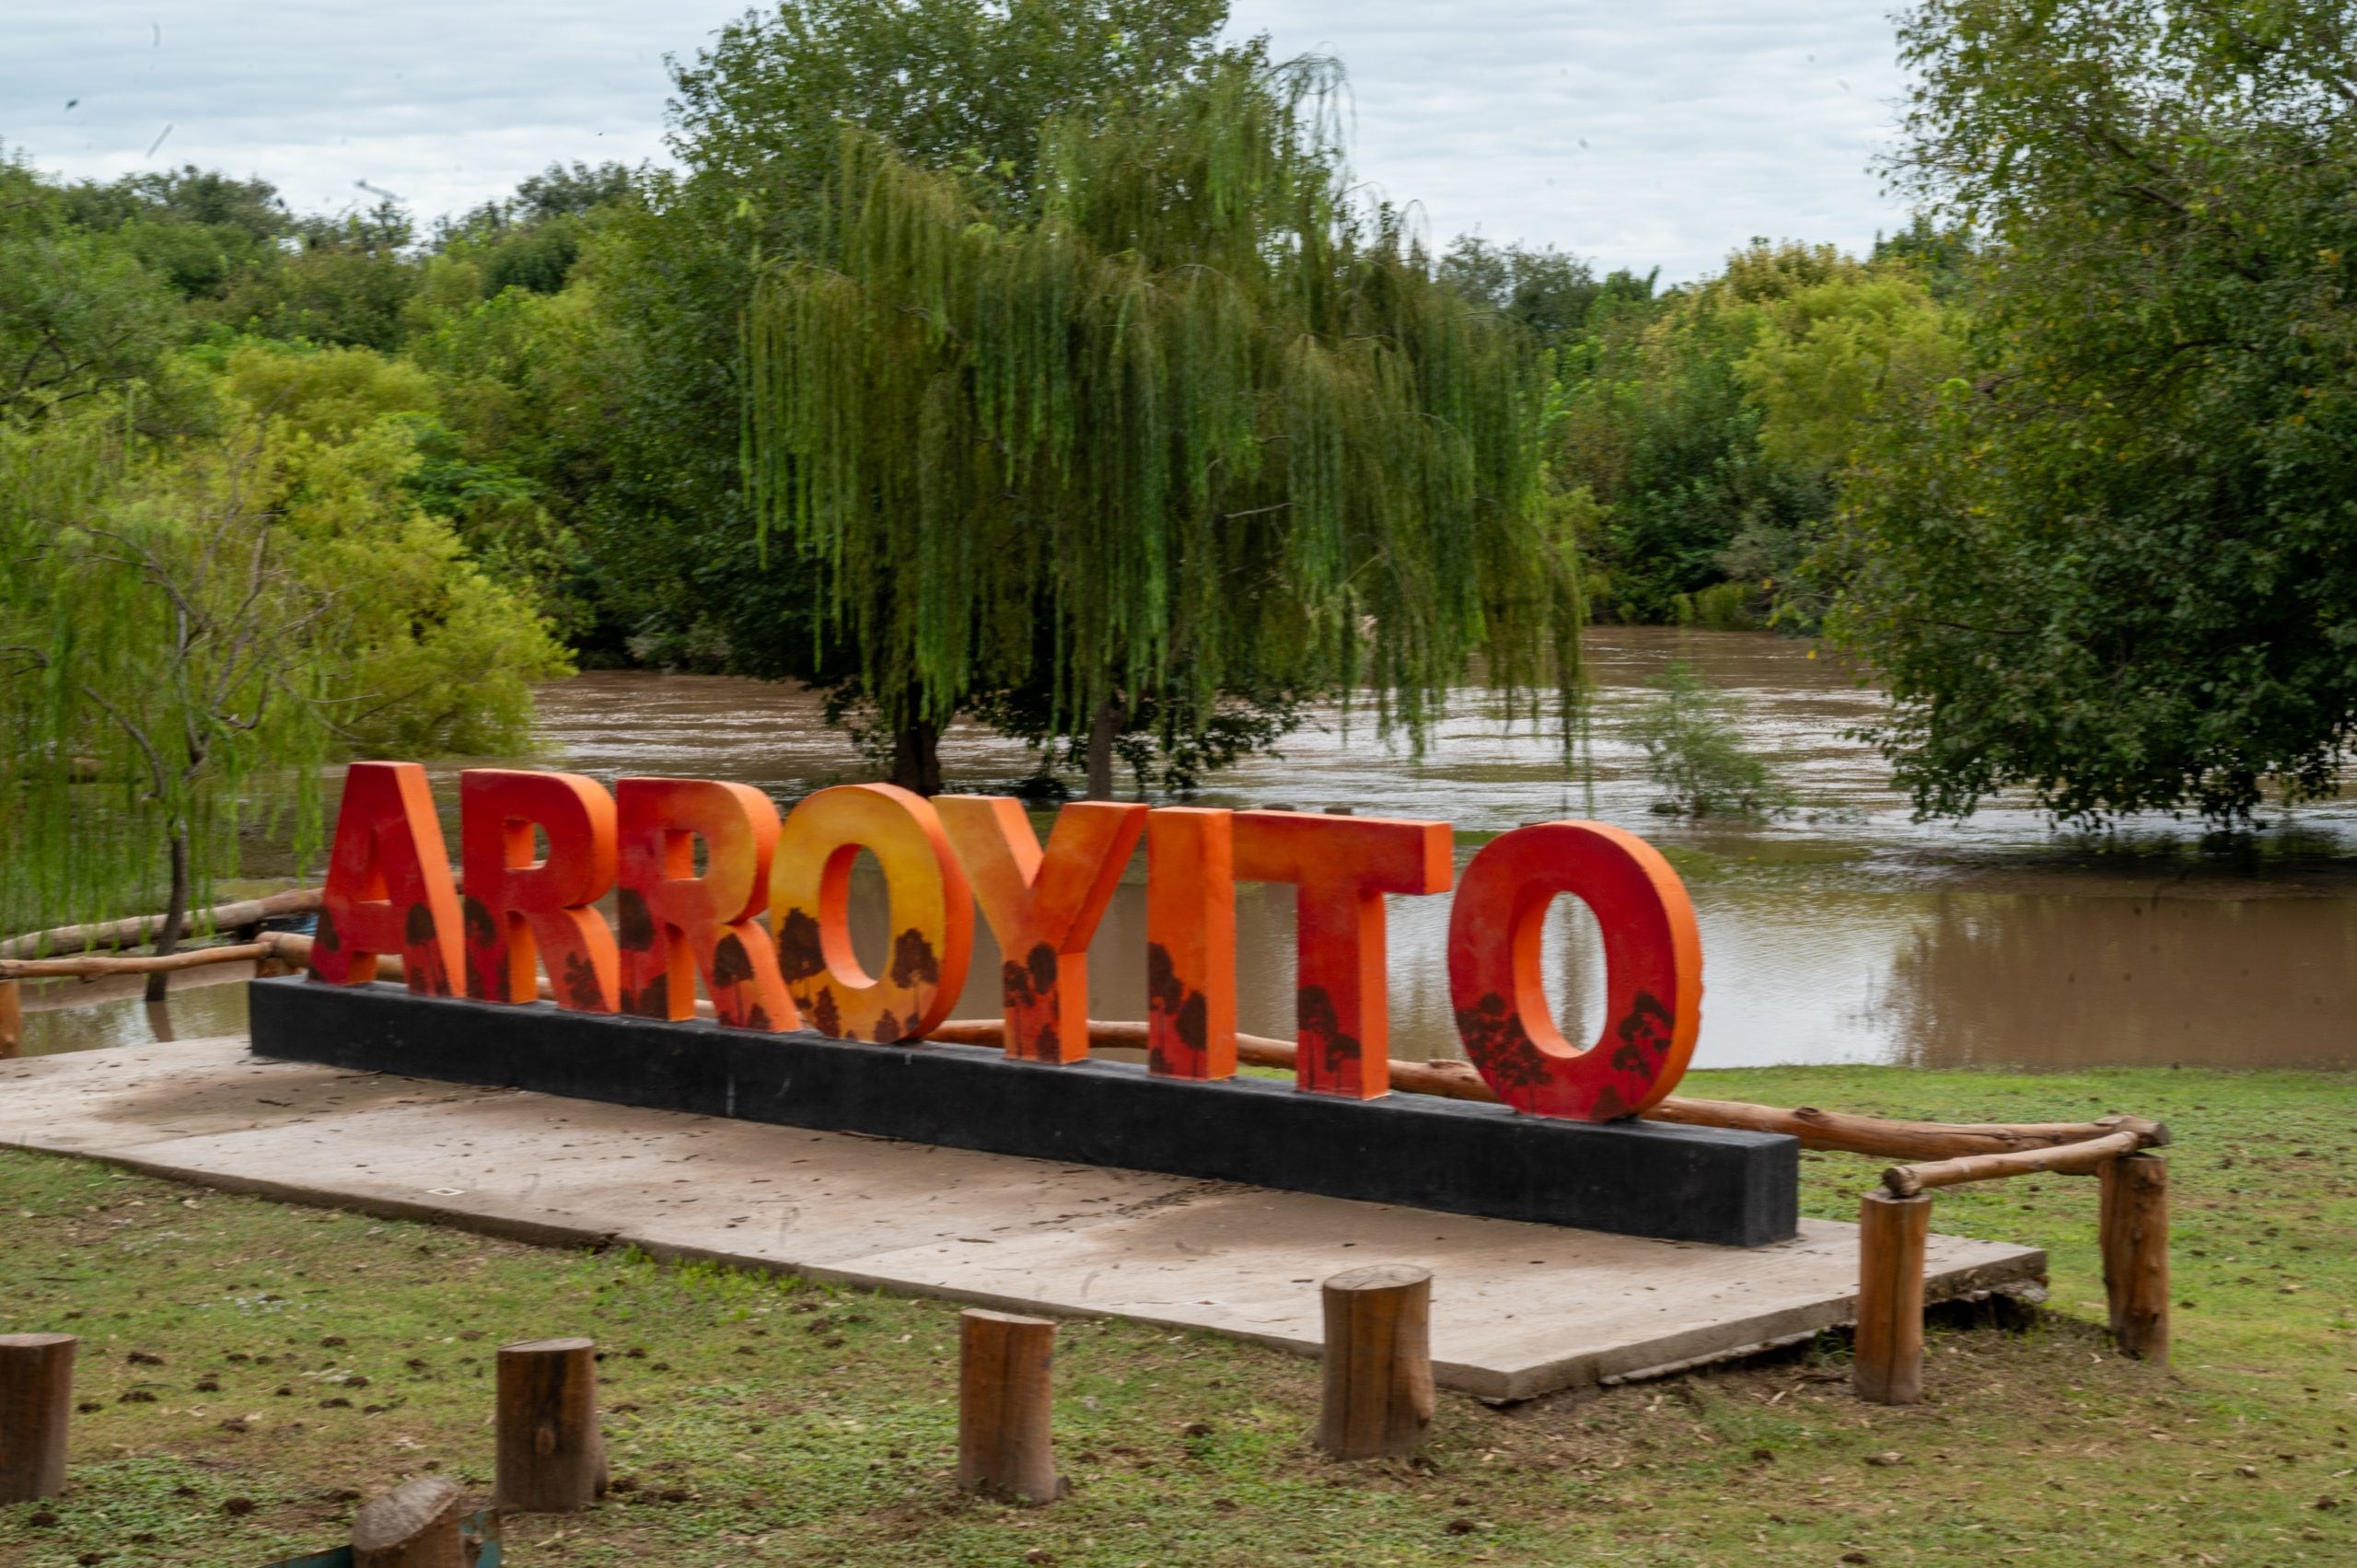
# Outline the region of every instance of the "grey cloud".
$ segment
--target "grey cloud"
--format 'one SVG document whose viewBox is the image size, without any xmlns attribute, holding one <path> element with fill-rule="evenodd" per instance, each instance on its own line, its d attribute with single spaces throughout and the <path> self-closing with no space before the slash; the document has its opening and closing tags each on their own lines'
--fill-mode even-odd
<svg viewBox="0 0 2357 1568">
<path fill-rule="evenodd" d="M 1610 266 L 1661 267 L 1672 280 L 1706 272 L 1751 234 L 1830 239 L 1856 249 L 1904 218 L 1868 169 L 1900 87 L 1883 0 L 1658 1 L 1643 5 L 1494 0 L 1452 6 L 1323 0 L 1242 0 L 1234 30 L 1270 32 L 1280 54 L 1323 49 L 1351 71 L 1359 176 L 1393 201 L 1418 203 L 1436 240 L 1465 231 L 1560 244 Z M 400 192 L 427 217 L 501 194 L 553 159 L 635 161 L 661 156 L 666 52 L 691 54 L 744 6 L 736 0 L 652 6 L 623 0 L 399 0 L 385 6 L 224 0 L 35 0 L 39 14 L 11 16 L 0 71 L 0 140 L 53 172 L 99 178 L 183 161 L 269 178 L 303 209 L 366 204 L 355 180 Z M 174 129 L 152 160 L 144 154 L 168 122 Z"/>
</svg>

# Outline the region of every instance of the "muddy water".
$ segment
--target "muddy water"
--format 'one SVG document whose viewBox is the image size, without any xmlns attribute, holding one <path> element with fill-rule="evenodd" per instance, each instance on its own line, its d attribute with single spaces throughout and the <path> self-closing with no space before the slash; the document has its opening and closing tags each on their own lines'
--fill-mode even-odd
<svg viewBox="0 0 2357 1568">
<path fill-rule="evenodd" d="M 2037 814 L 2001 803 L 1963 824 L 1916 824 L 1873 751 L 1843 732 L 1877 713 L 1879 696 L 1805 644 L 1765 636 L 1603 628 L 1589 636 L 1597 695 L 1584 758 L 1569 767 L 1554 738 L 1509 726 L 1486 696 L 1469 692 L 1420 758 L 1379 740 L 1366 715 L 1329 713 L 1283 749 L 1225 773 L 1196 803 L 1438 818 L 1457 826 L 1460 865 L 1487 836 L 1531 820 L 1593 816 L 1647 835 L 1685 876 L 1702 925 L 1706 992 L 1699 1066 L 1849 1062 L 2050 1068 L 2119 1063 L 2357 1066 L 2357 807 L 2339 802 L 2268 814 L 2266 829 L 2228 843 L 2205 839 L 2197 824 L 2150 820 L 2106 836 L 2054 834 Z M 804 694 L 722 678 L 601 673 L 543 691 L 539 766 L 562 766 L 608 780 L 625 773 L 714 777 L 754 784 L 787 804 L 816 786 L 864 776 L 858 758 Z M 1777 757 L 1803 807 L 1773 823 L 1730 824 L 1666 818 L 1620 726 L 1649 679 L 1678 657 L 1746 701 L 1751 744 Z M 1448 897 L 1389 899 L 1392 1054 L 1457 1056 L 1443 964 Z M 1251 1033 L 1291 1034 L 1291 890 L 1246 887 L 1239 907 L 1240 1026 Z M 1144 1016 L 1143 885 L 1135 866 L 1092 950 L 1093 1013 L 1104 1018 Z M 1600 1020 L 1598 949 L 1584 909 L 1563 900 L 1551 918 L 1546 972 L 1565 1028 L 1591 1038 Z M 1032 770 L 1020 746 L 960 729 L 943 747 L 952 789 L 1004 790 Z M 178 993 L 168 1008 L 183 1035 L 236 1026 L 242 987 Z M 997 954 L 984 937 L 959 1015 L 992 1016 Z M 85 1044 L 62 1014 L 29 1017 L 29 1050 Z M 104 1044 L 153 1026 L 131 1000 L 105 1009 Z M 880 890 L 870 885 L 857 909 L 867 951 L 881 951 Z M 436 781 L 446 804 L 455 796 L 454 763 Z"/>
</svg>

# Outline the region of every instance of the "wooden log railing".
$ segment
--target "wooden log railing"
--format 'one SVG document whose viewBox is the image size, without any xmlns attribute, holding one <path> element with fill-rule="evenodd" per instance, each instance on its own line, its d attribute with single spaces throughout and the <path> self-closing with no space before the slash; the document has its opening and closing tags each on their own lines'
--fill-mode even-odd
<svg viewBox="0 0 2357 1568">
<path fill-rule="evenodd" d="M 0 959 L 31 958 L 137 947 L 151 942 L 159 935 L 165 918 L 158 913 L 111 922 L 68 926 L 0 940 Z M 323 889 L 291 889 L 257 900 L 239 900 L 189 913 L 182 937 L 235 931 L 277 918 L 317 912 L 321 906 Z"/>
<path fill-rule="evenodd" d="M 2165 1160 L 2146 1152 L 2171 1142 L 2165 1124 L 2119 1114 L 2077 1123 L 1950 1124 L 1896 1121 L 1817 1109 L 1671 1097 L 1643 1113 L 1648 1120 L 1792 1134 L 1806 1148 L 1923 1162 L 1891 1167 L 1883 1173 L 1883 1191 L 1869 1195 L 1861 1223 L 1858 1342 L 1852 1379 L 1862 1397 L 1876 1402 L 1912 1403 L 1922 1399 L 1923 1272 L 1931 1189 L 2038 1173 L 2100 1175 L 2105 1184 L 2099 1221 L 2112 1334 L 2124 1353 L 2165 1363 L 2168 1330 Z M 1494 1103 L 1497 1098 L 1469 1063 L 1394 1061 L 1389 1068 L 1394 1090 Z M 1294 1042 L 1239 1034 L 1237 1060 L 1254 1065 L 1290 1069 L 1295 1060 Z M 1004 1039 L 1000 1020 L 952 1020 L 933 1031 L 931 1039 L 995 1046 Z M 1145 1024 L 1091 1022 L 1091 1045 L 1144 1048 Z"/>
<path fill-rule="evenodd" d="M 2166 1124 L 2120 1114 L 2076 1123 L 1947 1124 L 1887 1120 L 1818 1109 L 1670 1097 L 1647 1110 L 1650 1121 L 1790 1134 L 1805 1148 L 1915 1161 L 1886 1168 L 1881 1184 L 1890 1199 L 1910 1202 L 1941 1187 L 2033 1174 L 2097 1175 L 2103 1181 L 2100 1225 L 2111 1330 L 2123 1353 L 2165 1365 L 2168 1348 L 2166 1167 L 2152 1151 L 2171 1143 Z M 297 934 L 265 933 L 253 943 L 190 950 L 166 958 L 0 958 L 0 1058 L 15 1055 L 21 1036 L 16 986 L 24 978 L 150 972 L 238 960 L 292 969 L 308 963 L 311 938 Z M 1498 1098 L 1469 1063 L 1393 1061 L 1390 1086 L 1398 1091 L 1492 1103 Z M 1894 1346 L 1877 1368 L 1856 1376 L 1862 1395 L 1885 1402 L 1910 1402 L 1920 1396 L 1921 1333 L 1876 1341 Z M 1894 1259 L 1881 1236 L 1900 1236 L 1903 1227 L 1868 1224 L 1861 1227 L 1861 1313 L 1891 1268 L 1916 1272 L 1915 1291 L 1872 1297 L 1921 1303 L 1922 1249 Z M 1237 1060 L 1248 1065 L 1291 1069 L 1297 1051 L 1293 1041 L 1238 1034 Z M 927 1038 L 948 1043 L 999 1045 L 1004 1025 L 998 1019 L 967 1019 L 940 1024 Z M 1148 1026 L 1142 1022 L 1090 1022 L 1091 1046 L 1144 1050 Z M 401 979 L 400 960 L 380 958 L 379 978 Z M 1910 1354 L 1917 1363 L 1912 1374 L 1890 1361 Z M 710 1003 L 698 1001 L 698 1015 L 711 1017 Z"/>
</svg>

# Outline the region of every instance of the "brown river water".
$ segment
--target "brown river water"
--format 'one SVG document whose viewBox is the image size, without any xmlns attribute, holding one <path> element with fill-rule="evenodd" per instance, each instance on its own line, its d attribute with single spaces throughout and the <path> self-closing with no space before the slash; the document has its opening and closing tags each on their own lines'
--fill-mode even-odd
<svg viewBox="0 0 2357 1568">
<path fill-rule="evenodd" d="M 1469 691 L 1420 757 L 1378 738 L 1370 714 L 1329 713 L 1283 748 L 1219 776 L 1195 805 L 1353 808 L 1362 814 L 1443 819 L 1457 827 L 1460 866 L 1487 836 L 1531 820 L 1592 816 L 1646 835 L 1685 876 L 1702 927 L 1705 999 L 1697 1067 L 1838 1062 L 2054 1069 L 2110 1063 L 2357 1066 L 2357 801 L 2268 811 L 2259 832 L 2213 839 L 2195 822 L 2137 820 L 2108 835 L 2054 832 L 2038 814 L 2000 803 L 1963 823 L 1915 823 L 1876 754 L 1844 732 L 1878 713 L 1879 695 L 1800 640 L 1652 628 L 1596 628 L 1587 641 L 1596 695 L 1583 759 L 1569 767 L 1555 738 L 1504 724 L 1489 694 Z M 817 786 L 865 776 L 848 741 L 820 722 L 816 700 L 793 689 L 725 678 L 600 672 L 543 689 L 535 766 L 568 768 L 607 781 L 629 773 L 749 782 L 788 804 Z M 1678 657 L 1746 701 L 1749 742 L 1777 758 L 1803 808 L 1771 823 L 1693 822 L 1652 812 L 1655 793 L 1620 726 L 1653 675 Z M 234 1031 L 244 1027 L 244 987 L 202 970 L 157 1008 L 126 995 L 89 1007 L 87 987 L 28 996 L 27 1049 L 35 1052 Z M 1448 895 L 1388 900 L 1392 1055 L 1457 1057 L 1444 963 Z M 1239 1026 L 1249 1033 L 1292 1034 L 1292 890 L 1239 889 Z M 1119 1020 L 1144 1016 L 1143 869 L 1134 865 L 1091 950 L 1092 1014 Z M 1551 914 L 1547 973 L 1568 1032 L 1592 1039 L 1599 1024 L 1599 955 L 1592 922 L 1572 900 Z M 950 788 L 1003 791 L 1033 770 L 1023 748 L 982 731 L 958 729 L 943 746 Z M 993 1016 L 998 956 L 983 930 L 959 1016 Z M 854 914 L 871 955 L 882 943 L 880 887 L 871 880 Z M 454 810 L 456 762 L 434 769 L 446 812 Z"/>
</svg>

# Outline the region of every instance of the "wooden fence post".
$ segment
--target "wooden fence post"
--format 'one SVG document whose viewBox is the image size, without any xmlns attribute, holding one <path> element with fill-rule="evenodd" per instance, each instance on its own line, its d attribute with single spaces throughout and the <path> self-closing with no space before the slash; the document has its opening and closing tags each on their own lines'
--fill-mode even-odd
<svg viewBox="0 0 2357 1568">
<path fill-rule="evenodd" d="M 76 1338 L 67 1334 L 32 1333 L 0 1336 L 0 1505 L 29 1501 L 59 1493 L 65 1485 L 68 1430 L 72 1400 L 72 1376 Z"/>
<path fill-rule="evenodd" d="M 1324 1392 L 1317 1445 L 1328 1453 L 1345 1459 L 1409 1456 L 1422 1446 L 1435 1406 L 1429 1347 L 1431 1272 L 1408 1265 L 1376 1265 L 1336 1275 L 1324 1282 Z"/>
<path fill-rule="evenodd" d="M 1863 1198 L 1860 1227 L 1860 1268 L 1852 1382 L 1861 1399 L 1888 1404 L 1913 1404 L 1922 1398 L 1924 1266 L 1932 1202 L 1928 1194 L 1902 1199 L 1876 1191 Z"/>
<path fill-rule="evenodd" d="M 23 1037 L 21 982 L 14 980 L 0 981 L 0 1060 L 17 1058 L 20 1053 Z"/>
<path fill-rule="evenodd" d="M 2112 1332 L 2121 1352 L 2165 1366 L 2169 1349 L 2169 1282 L 2167 1170 L 2165 1157 L 2148 1152 L 2122 1156 L 2101 1167 L 2100 1244 Z"/>
<path fill-rule="evenodd" d="M 1038 1504 L 1053 1500 L 1061 1493 L 1051 1448 L 1051 1368 L 1055 1324 L 1048 1319 L 970 1308 L 961 1314 L 960 1351 L 958 1484 L 962 1490 L 1004 1493 Z"/>
<path fill-rule="evenodd" d="M 507 1345 L 497 1352 L 496 1506 L 505 1512 L 564 1513 L 586 1507 L 604 1493 L 608 1477 L 605 1450 L 598 1424 L 594 1342 L 585 1338 L 564 1338 Z"/>
<path fill-rule="evenodd" d="M 365 1506 L 355 1518 L 351 1540 L 353 1568 L 469 1568 L 463 1551 L 460 1521 L 464 1493 L 449 1478 L 435 1476 L 414 1479 Z"/>
</svg>

